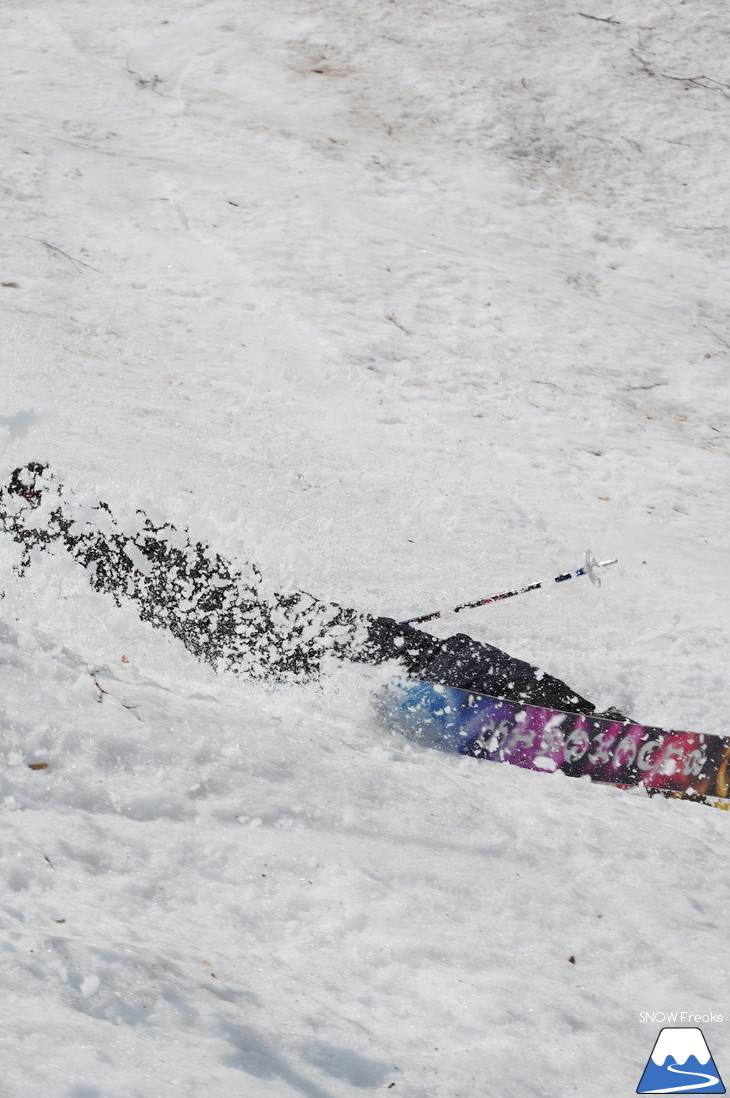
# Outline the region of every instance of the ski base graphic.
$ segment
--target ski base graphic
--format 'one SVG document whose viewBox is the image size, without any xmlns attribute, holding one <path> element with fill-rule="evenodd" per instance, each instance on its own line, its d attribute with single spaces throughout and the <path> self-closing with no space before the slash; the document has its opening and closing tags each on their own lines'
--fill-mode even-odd
<svg viewBox="0 0 730 1098">
<path fill-rule="evenodd" d="M 416 680 L 392 682 L 378 698 L 379 717 L 388 725 L 424 746 L 509 764 L 534 771 L 555 772 L 615 785 L 644 787 L 649 792 L 710 802 L 730 797 L 730 737 L 669 730 L 548 709 Z"/>
</svg>

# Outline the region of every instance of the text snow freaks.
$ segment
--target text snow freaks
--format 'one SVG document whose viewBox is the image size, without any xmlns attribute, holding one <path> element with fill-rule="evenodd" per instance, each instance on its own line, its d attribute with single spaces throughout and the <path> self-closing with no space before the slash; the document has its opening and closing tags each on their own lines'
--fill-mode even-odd
<svg viewBox="0 0 730 1098">
<path fill-rule="evenodd" d="M 724 1023 L 724 1015 L 713 1013 L 699 1014 L 688 1012 L 642 1011 L 639 1015 L 640 1022 L 679 1025 L 703 1023 Z"/>
</svg>

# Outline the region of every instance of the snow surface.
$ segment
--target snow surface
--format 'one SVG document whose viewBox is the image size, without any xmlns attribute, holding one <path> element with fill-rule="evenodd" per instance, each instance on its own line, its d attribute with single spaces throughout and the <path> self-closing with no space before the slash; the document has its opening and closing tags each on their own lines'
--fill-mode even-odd
<svg viewBox="0 0 730 1098">
<path fill-rule="evenodd" d="M 621 559 L 598 590 L 579 579 L 437 624 L 440 636 L 459 628 L 540 664 L 601 704 L 615 704 L 645 723 L 726 732 L 729 643 L 728 453 L 730 40 L 723 0 L 614 0 L 610 6 L 452 0 L 181 0 L 30 0 L 2 5 L 3 325 L 0 474 L 29 459 L 48 460 L 85 506 L 102 497 L 132 526 L 137 507 L 189 527 L 227 556 L 259 562 L 269 579 L 359 608 L 407 617 L 579 566 L 585 549 Z M 94 593 L 69 559 L 46 556 L 21 581 L 12 573 L 18 546 L 0 543 L 1 840 L 0 1065 L 7 1098 L 275 1098 L 612 1096 L 633 1093 L 657 1031 L 639 1011 L 727 1012 L 727 814 L 419 749 L 378 727 L 371 703 L 383 673 L 333 667 L 318 687 L 266 689 L 201 667 L 175 642 Z M 704 1027 L 720 1069 L 730 1056 L 726 1023 Z"/>
</svg>

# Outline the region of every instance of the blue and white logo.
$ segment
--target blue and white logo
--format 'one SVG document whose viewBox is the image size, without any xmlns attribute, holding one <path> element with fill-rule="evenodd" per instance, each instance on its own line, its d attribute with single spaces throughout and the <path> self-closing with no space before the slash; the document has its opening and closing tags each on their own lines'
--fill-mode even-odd
<svg viewBox="0 0 730 1098">
<path fill-rule="evenodd" d="M 697 1028 L 663 1028 L 660 1032 L 637 1089 L 637 1094 L 726 1094 L 725 1089 L 702 1031 Z"/>
</svg>

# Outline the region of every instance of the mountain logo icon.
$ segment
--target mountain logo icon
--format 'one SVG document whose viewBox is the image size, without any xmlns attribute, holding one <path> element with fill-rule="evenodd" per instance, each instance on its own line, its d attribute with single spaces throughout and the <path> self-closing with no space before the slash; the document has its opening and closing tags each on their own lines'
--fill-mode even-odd
<svg viewBox="0 0 730 1098">
<path fill-rule="evenodd" d="M 702 1031 L 697 1028 L 667 1028 L 660 1031 L 636 1092 L 638 1094 L 726 1094 L 725 1089 Z"/>
</svg>

